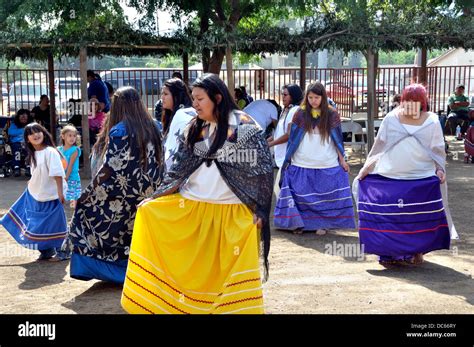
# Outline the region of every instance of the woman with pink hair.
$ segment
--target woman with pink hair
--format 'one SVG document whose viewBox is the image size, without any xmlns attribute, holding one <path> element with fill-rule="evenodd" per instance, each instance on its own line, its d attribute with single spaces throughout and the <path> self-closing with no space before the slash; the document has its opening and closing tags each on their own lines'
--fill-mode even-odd
<svg viewBox="0 0 474 347">
<path fill-rule="evenodd" d="M 425 87 L 419 84 L 411 84 L 404 89 L 401 100 L 401 105 L 385 116 L 365 164 L 354 181 L 353 190 L 357 202 L 359 218 L 359 237 L 366 253 L 380 255 L 380 265 L 422 264 L 423 254 L 440 249 L 450 249 L 450 239 L 458 239 L 448 208 L 445 163 L 445 150 L 443 136 L 437 115 L 428 111 L 428 99 Z"/>
</svg>

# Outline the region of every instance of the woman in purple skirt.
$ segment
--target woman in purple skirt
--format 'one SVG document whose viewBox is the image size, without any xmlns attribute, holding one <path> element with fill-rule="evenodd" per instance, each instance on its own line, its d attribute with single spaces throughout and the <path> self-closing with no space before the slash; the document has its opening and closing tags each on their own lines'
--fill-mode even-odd
<svg viewBox="0 0 474 347">
<path fill-rule="evenodd" d="M 275 209 L 274 224 L 277 228 L 290 230 L 298 234 L 304 231 L 315 231 L 319 235 L 324 235 L 328 229 L 355 228 L 353 206 L 348 173 L 349 167 L 344 158 L 344 149 L 339 115 L 335 109 L 328 105 L 328 99 L 324 86 L 318 82 L 309 86 L 302 104 L 293 117 L 285 160 L 282 169 L 282 180 L 281 189 Z"/>
<path fill-rule="evenodd" d="M 359 237 L 365 253 L 380 255 L 380 264 L 385 266 L 395 264 L 422 264 L 424 254 L 434 250 L 449 249 L 451 238 L 457 238 L 457 234 L 452 222 L 447 204 L 447 197 L 445 165 L 445 148 L 443 136 L 437 115 L 427 111 L 428 100 L 426 90 L 422 85 L 415 84 L 405 87 L 402 96 L 402 104 L 385 116 L 372 149 L 365 164 L 354 181 L 354 193 L 358 202 L 359 226 Z"/>
</svg>

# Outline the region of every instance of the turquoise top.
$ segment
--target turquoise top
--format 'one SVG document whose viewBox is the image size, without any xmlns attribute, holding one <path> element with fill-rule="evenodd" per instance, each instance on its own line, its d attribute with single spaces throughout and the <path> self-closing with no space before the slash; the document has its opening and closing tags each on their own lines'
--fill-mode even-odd
<svg viewBox="0 0 474 347">
<path fill-rule="evenodd" d="M 68 162 L 68 165 L 73 154 L 78 150 L 78 154 L 75 161 L 70 175 L 68 181 L 71 180 L 76 181 L 80 181 L 79 168 L 79 158 L 81 154 L 81 151 L 79 147 L 75 146 L 70 147 L 67 151 L 62 147 L 64 146 L 59 146 L 58 149 L 64 156 Z M 65 171 L 67 173 L 68 168 L 66 168 Z"/>
</svg>

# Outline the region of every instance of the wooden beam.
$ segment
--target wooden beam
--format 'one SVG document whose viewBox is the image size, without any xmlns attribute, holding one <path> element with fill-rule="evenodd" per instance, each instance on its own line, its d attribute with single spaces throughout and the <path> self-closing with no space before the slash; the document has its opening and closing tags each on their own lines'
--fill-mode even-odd
<svg viewBox="0 0 474 347">
<path fill-rule="evenodd" d="M 183 62 L 183 81 L 184 81 L 187 86 L 189 82 L 189 57 L 187 52 L 184 52 L 182 56 Z"/>
<path fill-rule="evenodd" d="M 88 105 L 87 80 L 87 48 L 83 46 L 80 50 L 80 67 L 81 89 L 82 119 L 82 133 L 83 161 L 84 165 L 83 170 L 83 174 L 84 178 L 91 179 L 90 153 L 90 140 L 89 130 L 88 113 L 89 107 L 85 107 L 85 105 Z"/>
<path fill-rule="evenodd" d="M 54 143 L 57 144 L 57 136 L 56 132 L 57 124 L 56 110 L 55 97 L 54 72 L 54 61 L 53 56 L 50 51 L 48 54 L 48 73 L 50 108 L 50 129 L 48 129 L 52 136 Z"/>
<path fill-rule="evenodd" d="M 300 87 L 303 92 L 305 92 L 306 88 L 306 50 L 304 49 L 303 48 L 300 52 Z"/>
<path fill-rule="evenodd" d="M 367 77 L 368 81 L 368 92 L 367 98 L 368 104 L 367 135 L 367 140 L 368 151 L 369 153 L 374 143 L 375 134 L 374 127 L 374 121 L 376 114 L 378 117 L 378 107 L 376 93 L 376 79 L 378 60 L 378 53 L 372 49 L 368 49 L 366 58 L 367 60 L 367 69 L 368 73 Z"/>
</svg>

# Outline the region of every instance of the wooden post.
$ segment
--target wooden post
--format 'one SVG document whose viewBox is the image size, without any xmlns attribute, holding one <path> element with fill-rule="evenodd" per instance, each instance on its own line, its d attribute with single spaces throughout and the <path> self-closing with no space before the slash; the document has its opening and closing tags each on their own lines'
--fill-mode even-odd
<svg viewBox="0 0 474 347">
<path fill-rule="evenodd" d="M 375 94 L 376 86 L 376 80 L 378 53 L 369 48 L 367 52 L 367 66 L 368 76 L 367 75 L 368 82 L 368 93 L 367 97 L 368 105 L 367 133 L 367 140 L 368 151 L 369 153 L 374 143 L 375 134 L 374 133 L 374 121 L 375 115 L 378 115 L 377 103 L 376 92 Z"/>
<path fill-rule="evenodd" d="M 183 62 L 183 81 L 184 81 L 187 86 L 189 82 L 189 62 L 188 53 L 186 52 L 184 52 L 182 56 Z"/>
<path fill-rule="evenodd" d="M 55 96 L 54 73 L 54 61 L 53 56 L 50 51 L 48 54 L 48 72 L 49 88 L 50 110 L 50 129 L 48 129 L 52 136 L 54 143 L 57 144 L 57 138 L 56 134 L 57 122 L 56 113 Z"/>
<path fill-rule="evenodd" d="M 90 150 L 88 113 L 89 107 L 85 107 L 88 105 L 87 82 L 87 47 L 80 47 L 80 69 L 81 87 L 82 121 L 82 137 L 83 157 L 84 169 L 83 167 L 84 175 L 83 173 L 84 178 L 91 178 L 90 154 Z"/>
<path fill-rule="evenodd" d="M 302 49 L 300 53 L 300 87 L 304 93 L 306 89 L 306 50 L 304 49 Z"/>
<path fill-rule="evenodd" d="M 427 49 L 428 48 L 425 47 L 421 48 L 421 62 L 419 76 L 419 83 L 425 85 L 426 87 L 427 81 Z"/>
<path fill-rule="evenodd" d="M 230 45 L 227 45 L 226 50 L 226 61 L 227 81 L 227 85 L 230 93 L 232 97 L 236 97 L 235 96 L 234 90 L 235 86 L 233 75 L 233 74 L 232 51 Z"/>
</svg>

